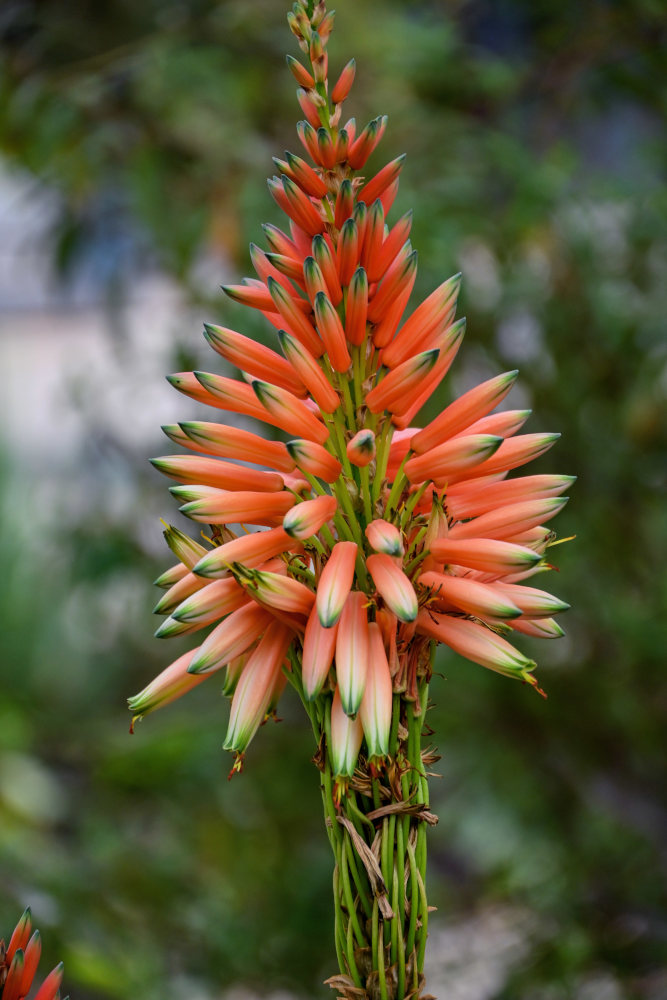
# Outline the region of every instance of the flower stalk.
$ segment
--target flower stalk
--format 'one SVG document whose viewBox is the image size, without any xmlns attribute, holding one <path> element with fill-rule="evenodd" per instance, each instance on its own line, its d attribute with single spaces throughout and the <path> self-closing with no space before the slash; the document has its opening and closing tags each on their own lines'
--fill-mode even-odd
<svg viewBox="0 0 667 1000">
<path fill-rule="evenodd" d="M 464 338 L 465 319 L 455 320 L 460 274 L 447 279 L 410 313 L 408 306 L 417 271 L 417 255 L 410 242 L 411 212 L 389 224 L 405 157 L 368 173 L 365 164 L 382 139 L 388 119 L 379 116 L 359 131 L 353 118 L 343 124 L 342 111 L 356 73 L 353 59 L 329 88 L 327 43 L 334 21 L 324 2 L 297 0 L 287 18 L 306 62 L 288 57 L 304 119 L 296 128 L 306 157 L 287 152 L 269 183 L 270 193 L 289 219 L 286 230 L 264 226 L 269 249 L 250 248 L 257 277 L 223 288 L 231 298 L 261 312 L 276 331 L 275 351 L 217 323 L 205 325 L 205 336 L 214 351 L 241 370 L 242 380 L 205 372 L 173 374 L 168 381 L 188 397 L 278 428 L 292 439 L 284 443 L 214 421 L 165 426 L 166 437 L 193 454 L 156 458 L 153 465 L 180 485 L 170 487 L 184 514 L 204 526 L 196 542 L 169 526 L 164 535 L 178 560 L 157 582 L 165 591 L 155 610 L 169 617 L 156 633 L 161 637 L 208 629 L 194 650 L 178 659 L 129 702 L 135 721 L 217 674 L 232 703 L 225 747 L 234 754 L 233 774 L 242 769 L 247 748 L 261 725 L 273 716 L 286 681 L 296 689 L 312 725 L 328 837 L 334 854 L 333 889 L 338 973 L 327 981 L 346 1000 L 408 1000 L 424 996 L 424 959 L 428 932 L 427 827 L 438 822 L 429 805 L 428 775 L 437 755 L 424 741 L 429 688 L 438 643 L 481 666 L 541 691 L 534 676 L 536 664 L 513 645 L 514 636 L 556 638 L 564 633 L 552 618 L 568 605 L 524 581 L 552 568 L 545 555 L 554 535 L 544 524 L 563 507 L 570 476 L 511 476 L 512 472 L 553 446 L 558 435 L 519 433 L 529 411 L 496 411 L 516 381 L 516 371 L 498 375 L 453 401 L 424 428 L 414 424 L 420 409 L 445 378 Z"/>
</svg>

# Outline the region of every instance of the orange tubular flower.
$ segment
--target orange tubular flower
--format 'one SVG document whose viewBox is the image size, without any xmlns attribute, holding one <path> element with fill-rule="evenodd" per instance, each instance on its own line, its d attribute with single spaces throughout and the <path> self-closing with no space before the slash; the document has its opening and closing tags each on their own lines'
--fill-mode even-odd
<svg viewBox="0 0 667 1000">
<path fill-rule="evenodd" d="M 31 910 L 27 908 L 15 928 L 7 946 L 4 940 L 0 938 L 0 1000 L 26 1000 L 34 985 L 34 980 L 41 955 L 41 942 L 39 930 L 32 931 Z M 60 987 L 63 976 L 63 966 L 61 962 L 48 975 L 34 995 L 35 1000 L 61 1000 Z"/>
<path fill-rule="evenodd" d="M 478 664 L 536 688 L 535 663 L 512 644 L 524 637 L 554 638 L 563 633 L 553 618 L 568 605 L 523 581 L 551 568 L 544 555 L 554 535 L 546 525 L 563 507 L 573 477 L 515 472 L 551 447 L 558 435 L 519 432 L 529 410 L 498 410 L 516 381 L 517 371 L 503 372 L 464 393 L 424 426 L 418 413 L 444 380 L 464 339 L 465 320 L 455 318 L 461 275 L 446 279 L 419 304 L 410 304 L 418 257 L 409 240 L 412 215 L 388 219 L 404 164 L 402 156 L 379 168 L 365 166 L 386 130 L 386 116 L 358 128 L 341 114 L 355 77 L 353 59 L 329 87 L 327 41 L 334 21 L 323 0 L 296 0 L 288 19 L 305 61 L 288 58 L 305 119 L 297 127 L 302 156 L 289 152 L 275 162 L 281 175 L 269 180 L 270 193 L 289 219 L 283 229 L 265 225 L 266 246 L 250 248 L 257 277 L 224 287 L 228 296 L 267 317 L 268 347 L 222 325 L 206 324 L 206 340 L 240 376 L 182 372 L 168 378 L 184 395 L 215 408 L 223 419 L 167 425 L 164 433 L 186 453 L 154 459 L 154 466 L 179 484 L 170 488 L 185 515 L 204 527 L 195 542 L 171 528 L 166 538 L 179 561 L 157 580 L 165 590 L 155 611 L 169 616 L 157 633 L 164 637 L 204 629 L 196 650 L 179 658 L 129 703 L 138 716 L 180 697 L 212 672 L 222 671 L 224 692 L 234 696 L 225 746 L 237 755 L 235 770 L 260 724 L 273 713 L 286 679 L 302 697 L 316 734 L 331 841 L 338 854 L 337 937 L 342 966 L 334 987 L 348 1000 L 387 993 L 391 968 L 391 1000 L 419 999 L 428 913 L 423 890 L 428 757 L 420 746 L 437 644 Z M 257 423 L 250 430 L 225 423 L 226 412 Z M 372 837 L 393 838 L 381 852 L 381 878 Z M 384 934 L 378 920 L 400 920 L 401 930 Z M 365 836 L 369 853 L 349 864 Z M 271 439 L 271 427 L 287 433 L 288 443 Z M 396 871 L 405 890 L 391 896 Z M 396 953 L 396 940 L 405 944 L 404 962 Z M 370 954 L 362 971 L 354 956 Z"/>
</svg>

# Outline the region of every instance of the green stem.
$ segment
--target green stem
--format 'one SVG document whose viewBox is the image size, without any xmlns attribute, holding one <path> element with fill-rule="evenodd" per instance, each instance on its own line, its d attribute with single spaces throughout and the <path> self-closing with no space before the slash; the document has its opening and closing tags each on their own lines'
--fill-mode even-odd
<svg viewBox="0 0 667 1000">
<path fill-rule="evenodd" d="M 344 784 L 334 782 L 329 759 L 331 694 L 324 694 L 313 703 L 324 731 L 320 744 L 324 749 L 322 788 L 329 833 L 337 863 L 334 881 L 336 945 L 341 973 L 350 976 L 356 987 L 381 1000 L 402 1000 L 418 991 L 422 978 L 428 923 L 428 910 L 425 886 L 426 848 L 426 824 L 422 814 L 410 814 L 402 805 L 429 805 L 421 742 L 427 702 L 427 687 L 423 679 L 419 685 L 419 701 L 410 702 L 400 693 L 394 695 L 389 754 L 385 766 L 377 770 L 368 766 L 362 753 L 355 775 Z M 394 810 L 374 819 L 368 814 L 389 804 Z M 346 817 L 344 824 L 338 821 L 341 814 Z M 378 861 L 374 868 L 371 852 Z"/>
</svg>

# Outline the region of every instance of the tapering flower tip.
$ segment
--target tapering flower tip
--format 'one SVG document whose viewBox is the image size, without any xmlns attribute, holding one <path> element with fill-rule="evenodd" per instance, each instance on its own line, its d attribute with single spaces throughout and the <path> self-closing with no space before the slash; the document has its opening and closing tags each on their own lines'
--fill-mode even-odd
<svg viewBox="0 0 667 1000">
<path fill-rule="evenodd" d="M 354 219 L 348 218 L 343 224 L 340 232 L 336 254 L 338 275 L 342 286 L 348 285 L 359 263 L 360 249 L 360 244 L 358 230 Z"/>
<path fill-rule="evenodd" d="M 168 524 L 163 533 L 165 540 L 172 551 L 185 566 L 190 569 L 205 555 L 208 550 L 175 527 Z"/>
<path fill-rule="evenodd" d="M 225 491 L 208 487 L 180 486 L 169 489 L 176 496 L 187 501 L 180 508 L 181 512 L 193 520 L 208 524 L 219 524 L 242 523 L 263 525 L 279 523 L 287 512 L 294 504 L 294 497 L 289 493 L 268 493 L 249 491 Z"/>
<path fill-rule="evenodd" d="M 353 169 L 361 169 L 382 138 L 388 121 L 387 116 L 381 116 L 369 122 L 352 144 L 348 157 L 348 162 Z"/>
<path fill-rule="evenodd" d="M 329 672 L 334 656 L 337 634 L 338 624 L 325 629 L 320 622 L 316 607 L 313 607 L 310 613 L 303 641 L 302 668 L 302 679 L 304 691 L 307 700 L 312 700 L 317 697 Z"/>
<path fill-rule="evenodd" d="M 128 705 L 134 717 L 134 721 L 143 717 L 149 713 L 170 703 L 194 688 L 206 678 L 205 674 L 198 676 L 188 672 L 188 667 L 198 653 L 198 649 L 186 652 L 165 669 L 138 694 L 128 699 Z"/>
<path fill-rule="evenodd" d="M 293 280 L 300 284 L 303 284 L 303 278 L 301 261 L 282 254 L 271 252 L 267 252 L 266 257 L 276 271 Z"/>
<path fill-rule="evenodd" d="M 312 252 L 323 275 L 330 300 L 335 307 L 339 304 L 343 296 L 342 290 L 331 245 L 323 235 L 319 234 L 312 240 Z"/>
<path fill-rule="evenodd" d="M 260 570 L 249 570 L 237 564 L 231 568 L 238 581 L 257 601 L 270 609 L 308 617 L 313 606 L 315 598 L 313 591 L 299 581 L 283 574 Z"/>
<path fill-rule="evenodd" d="M 397 257 L 396 267 L 392 266 L 383 279 L 375 295 L 369 305 L 368 316 L 370 321 L 377 324 L 381 321 L 386 311 L 401 295 L 408 296 L 412 290 L 416 276 L 418 260 L 418 252 L 414 249 L 408 255 L 405 261 L 399 263 Z"/>
<path fill-rule="evenodd" d="M 184 600 L 193 594 L 203 586 L 205 583 L 191 572 L 187 571 L 184 576 L 171 586 L 161 597 L 154 609 L 154 614 L 168 614 Z"/>
<path fill-rule="evenodd" d="M 300 20 L 293 11 L 289 11 L 286 16 L 291 31 L 299 41 L 300 47 L 303 48 L 302 37 L 302 29 Z"/>
<path fill-rule="evenodd" d="M 554 475 L 536 475 L 498 481 L 498 475 L 502 480 L 503 473 L 493 475 L 489 480 L 478 478 L 455 485 L 448 493 L 448 505 L 454 516 L 472 517 L 492 511 L 507 504 L 556 497 L 563 493 L 577 477 Z"/>
<path fill-rule="evenodd" d="M 326 223 L 306 193 L 288 177 L 284 176 L 282 180 L 282 184 L 288 204 L 288 214 L 298 226 L 306 232 L 311 237 L 322 232 Z"/>
<path fill-rule="evenodd" d="M 9 965 L 1 996 L 10 1000 L 21 1000 L 24 995 L 21 991 L 21 985 L 24 973 L 24 953 L 22 949 L 17 949 Z M 5 974 L 4 961 L 0 967 L 0 974 Z"/>
<path fill-rule="evenodd" d="M 566 634 L 558 623 L 552 618 L 542 618 L 533 620 L 523 617 L 512 622 L 512 628 L 517 631 L 530 637 L 548 639 L 561 638 Z"/>
<path fill-rule="evenodd" d="M 206 578 L 224 578 L 228 576 L 230 565 L 234 562 L 239 562 L 252 567 L 258 566 L 267 560 L 284 552 L 293 547 L 294 542 L 281 526 L 264 531 L 259 531 L 232 539 L 210 552 L 197 563 L 193 569 L 198 576 Z"/>
<path fill-rule="evenodd" d="M 336 158 L 336 163 L 344 163 L 347 159 L 350 144 L 351 140 L 347 130 L 344 128 L 339 130 L 335 146 Z"/>
<path fill-rule="evenodd" d="M 354 191 L 350 180 L 347 178 L 341 182 L 336 199 L 334 214 L 334 219 L 336 228 L 341 229 L 346 221 L 352 217 L 355 203 L 354 198 Z"/>
<path fill-rule="evenodd" d="M 205 391 L 199 396 L 195 397 L 206 403 L 227 411 L 239 413 L 261 420 L 266 418 L 263 409 L 256 398 L 251 386 L 240 383 L 237 379 L 229 378 L 211 373 L 196 371 L 192 373 L 195 379 Z"/>
<path fill-rule="evenodd" d="M 405 474 L 410 481 L 414 483 L 430 480 L 436 481 L 448 479 L 447 477 L 478 466 L 497 450 L 503 442 L 502 438 L 490 435 L 467 435 L 446 442 L 421 455 L 415 456 L 407 461 L 404 467 Z"/>
<path fill-rule="evenodd" d="M 310 98 L 307 92 L 302 87 L 297 90 L 297 98 L 303 114 L 307 121 L 313 128 L 317 129 L 321 123 L 317 107 Z"/>
<path fill-rule="evenodd" d="M 261 492 L 276 493 L 283 489 L 283 478 L 275 472 L 262 471 L 210 458 L 190 455 L 178 455 L 176 456 L 162 456 L 150 460 L 152 465 L 161 472 L 185 485 L 198 485 L 225 490 L 253 490 Z M 178 488 L 172 487 L 172 491 Z"/>
<path fill-rule="evenodd" d="M 440 603 L 451 605 L 469 614 L 484 618 L 514 619 L 520 616 L 521 610 L 494 585 L 463 577 L 457 577 L 430 571 L 421 574 L 418 582 L 427 589 L 431 598 Z"/>
<path fill-rule="evenodd" d="M 179 621 L 170 616 L 165 619 L 154 633 L 155 638 L 172 638 L 179 635 L 184 635 L 198 630 L 202 626 L 197 623 L 191 623 Z"/>
<path fill-rule="evenodd" d="M 196 422 L 183 422 L 180 426 L 187 437 L 202 447 L 207 453 L 220 456 L 273 467 L 283 472 L 292 472 L 295 466 L 283 442 L 269 441 L 255 433 L 238 428 L 216 423 L 194 421 Z"/>
<path fill-rule="evenodd" d="M 321 574 L 317 588 L 317 610 L 322 627 L 329 628 L 338 622 L 346 600 L 351 591 L 358 548 L 356 543 L 351 541 L 339 541 L 334 546 L 330 556 Z"/>
<path fill-rule="evenodd" d="M 430 547 L 431 554 L 441 563 L 457 565 L 487 573 L 504 574 L 530 569 L 541 561 L 541 557 L 531 549 L 505 541 L 488 538 L 459 539 L 443 538 L 433 541 Z"/>
<path fill-rule="evenodd" d="M 316 129 L 307 121 L 299 121 L 296 127 L 298 136 L 306 152 L 310 155 L 314 162 L 319 163 L 319 155 L 317 143 L 317 134 Z"/>
<path fill-rule="evenodd" d="M 313 256 L 307 256 L 303 263 L 303 274 L 306 291 L 311 302 L 314 302 L 316 295 L 320 292 L 326 294 L 327 290 L 325 279 L 319 266 Z"/>
<path fill-rule="evenodd" d="M 219 669 L 230 660 L 244 653 L 259 638 L 273 618 L 270 611 L 251 601 L 230 614 L 213 630 L 195 653 L 188 666 L 188 672 L 193 675 L 206 675 Z"/>
<path fill-rule="evenodd" d="M 256 377 L 267 379 L 298 395 L 305 395 L 304 387 L 284 359 L 279 356 L 276 352 L 253 340 L 227 328 L 205 323 L 204 327 L 206 339 L 221 356 L 242 370 Z"/>
<path fill-rule="evenodd" d="M 505 410 L 482 417 L 469 425 L 465 433 L 483 433 L 494 434 L 508 439 L 519 431 L 532 413 L 531 409 L 516 410 Z"/>
<path fill-rule="evenodd" d="M 355 716 L 360 707 L 365 688 L 369 655 L 369 642 L 367 608 L 368 598 L 363 592 L 352 591 L 347 596 L 338 625 L 335 655 L 336 673 L 343 709 L 347 715 Z"/>
<path fill-rule="evenodd" d="M 370 522 L 364 530 L 369 543 L 375 552 L 393 557 L 401 557 L 405 553 L 401 533 L 397 526 L 383 519 L 377 519 Z"/>
<path fill-rule="evenodd" d="M 535 662 L 529 659 L 489 628 L 471 620 L 433 613 L 432 611 L 421 611 L 418 620 L 418 631 L 427 636 L 445 644 L 464 657 L 485 667 L 510 677 L 530 681 L 530 673 L 536 666 Z"/>
<path fill-rule="evenodd" d="M 372 576 L 378 591 L 391 611 L 403 622 L 412 622 L 416 619 L 418 611 L 418 601 L 413 585 L 400 567 L 396 563 L 393 557 L 383 553 L 367 556 L 366 565 Z"/>
<path fill-rule="evenodd" d="M 166 424 L 161 426 L 163 433 L 174 443 L 180 446 L 187 448 L 192 451 L 202 454 L 207 452 L 206 448 L 189 439 L 178 424 Z"/>
<path fill-rule="evenodd" d="M 331 169 L 335 166 L 336 160 L 336 147 L 328 130 L 320 127 L 317 132 L 317 141 L 318 145 L 319 161 L 325 169 Z"/>
<path fill-rule="evenodd" d="M 411 444 L 412 449 L 419 454 L 427 451 L 468 427 L 486 414 L 502 401 L 512 388 L 518 375 L 518 369 L 497 376 L 484 382 L 465 393 L 448 406 L 430 423 L 413 437 Z"/>
<path fill-rule="evenodd" d="M 348 443 L 346 449 L 347 455 L 351 463 L 358 467 L 365 467 L 372 461 L 376 453 L 375 434 L 369 429 L 362 429 L 356 433 Z"/>
<path fill-rule="evenodd" d="M 333 413 L 340 406 L 340 398 L 313 357 L 298 341 L 282 330 L 278 330 L 278 336 L 284 355 L 307 387 L 310 394 L 323 413 Z"/>
<path fill-rule="evenodd" d="M 328 438 L 329 432 L 327 428 L 304 403 L 287 391 L 261 380 L 255 380 L 252 387 L 261 404 L 271 416 L 276 425 L 289 433 L 300 434 L 318 443 L 323 445 Z"/>
<path fill-rule="evenodd" d="M 393 368 L 421 349 L 426 342 L 446 324 L 447 318 L 455 305 L 461 282 L 461 275 L 457 274 L 445 281 L 424 300 L 407 319 L 393 342 L 383 349 L 382 362 L 387 366 Z"/>
<path fill-rule="evenodd" d="M 268 278 L 267 282 L 270 294 L 275 307 L 291 332 L 314 357 L 320 357 L 324 350 L 324 346 L 310 322 L 295 304 L 291 296 L 272 278 Z"/>
<path fill-rule="evenodd" d="M 542 455 L 551 448 L 560 437 L 560 433 L 538 433 L 521 435 L 503 441 L 496 454 L 487 458 L 479 468 L 477 474 L 484 476 L 517 468 Z"/>
<path fill-rule="evenodd" d="M 335 17 L 335 10 L 332 10 L 324 15 L 318 27 L 320 37 L 325 44 L 333 29 Z M 321 7 L 321 2 L 316 6 Z"/>
<path fill-rule="evenodd" d="M 35 930 L 30 939 L 24 953 L 24 970 L 21 985 L 21 996 L 26 995 L 29 991 L 36 973 L 42 951 L 41 938 L 39 931 Z"/>
<path fill-rule="evenodd" d="M 179 604 L 171 613 L 171 618 L 183 623 L 202 625 L 210 624 L 237 609 L 247 602 L 247 595 L 232 577 L 222 580 L 217 580 L 208 584 Z"/>
<path fill-rule="evenodd" d="M 271 310 L 273 307 L 270 297 L 265 287 L 247 283 L 249 284 L 231 284 L 221 286 L 222 290 L 233 300 L 248 306 L 259 309 L 266 309 Z"/>
<path fill-rule="evenodd" d="M 317 328 L 324 343 L 331 364 L 336 372 L 346 372 L 351 363 L 351 358 L 347 347 L 345 333 L 339 317 L 332 304 L 323 292 L 317 292 L 314 303 L 314 311 Z"/>
<path fill-rule="evenodd" d="M 370 204 L 368 219 L 368 223 L 365 240 L 362 249 L 362 262 L 367 268 L 369 264 L 380 251 L 385 237 L 385 215 L 381 200 L 378 198 Z"/>
<path fill-rule="evenodd" d="M 342 469 L 341 462 L 319 444 L 302 439 L 296 439 L 287 443 L 286 447 L 290 456 L 292 457 L 299 469 L 308 474 L 319 478 L 328 483 L 333 483 L 340 476 Z"/>
<path fill-rule="evenodd" d="M 11 962 L 17 950 L 25 951 L 29 940 L 32 928 L 31 911 L 30 907 L 27 907 L 15 927 L 6 950 L 6 959 Z"/>
<path fill-rule="evenodd" d="M 354 80 L 356 69 L 356 63 L 354 58 L 351 58 L 345 66 L 342 71 L 331 92 L 331 100 L 334 105 L 342 103 L 348 96 Z"/>
<path fill-rule="evenodd" d="M 406 154 L 403 154 L 393 160 L 384 167 L 362 188 L 357 197 L 359 201 L 369 205 L 382 195 L 382 194 L 396 179 L 399 175 L 401 171 L 406 158 Z"/>
<path fill-rule="evenodd" d="M 263 224 L 262 228 L 266 236 L 270 247 L 277 253 L 300 262 L 300 255 L 296 244 L 281 230 L 277 227 L 271 224 Z"/>
<path fill-rule="evenodd" d="M 439 357 L 440 351 L 436 349 L 423 352 L 414 356 L 388 373 L 367 395 L 366 403 L 371 412 L 378 413 L 385 409 L 391 412 L 405 412 L 420 393 L 423 385 L 423 379 L 431 370 Z"/>
<path fill-rule="evenodd" d="M 285 157 L 294 179 L 309 196 L 316 198 L 322 198 L 326 196 L 328 190 L 326 185 L 322 179 L 310 165 L 301 158 L 289 152 L 285 152 Z"/>
<path fill-rule="evenodd" d="M 352 217 L 356 223 L 359 236 L 359 248 L 361 253 L 363 249 L 363 244 L 365 239 L 368 222 L 368 210 L 366 204 L 358 201 L 354 209 Z"/>
<path fill-rule="evenodd" d="M 216 406 L 220 405 L 217 401 L 198 380 L 194 372 L 184 372 L 171 374 L 166 376 L 166 380 L 177 390 L 190 398 L 208 405 Z"/>
<path fill-rule="evenodd" d="M 331 744 L 329 748 L 333 773 L 337 777 L 353 777 L 363 737 L 363 729 L 361 719 L 357 717 L 353 719 L 344 711 L 338 686 L 334 693 L 331 711 Z"/>
<path fill-rule="evenodd" d="M 388 752 L 392 715 L 392 679 L 380 627 L 375 621 L 368 624 L 369 642 L 369 656 L 365 690 L 360 709 L 360 716 L 364 732 L 369 758 L 380 758 L 386 756 Z"/>
<path fill-rule="evenodd" d="M 308 70 L 296 59 L 290 55 L 286 55 L 286 61 L 288 66 L 294 77 L 299 85 L 307 90 L 313 88 L 315 84 L 314 79 Z"/>
<path fill-rule="evenodd" d="M 413 213 L 409 209 L 395 224 L 386 236 L 377 252 L 370 254 L 366 264 L 370 283 L 379 280 L 391 265 L 408 239 L 412 223 Z"/>
<path fill-rule="evenodd" d="M 451 529 L 451 537 L 457 539 L 479 537 L 494 538 L 514 541 L 520 544 L 529 544 L 521 536 L 539 527 L 542 534 L 548 534 L 547 530 L 540 527 L 545 522 L 554 517 L 567 504 L 569 497 L 551 497 L 543 499 L 508 505 L 481 515 L 471 520 L 454 524 Z"/>
<path fill-rule="evenodd" d="M 503 594 L 520 608 L 521 612 L 530 618 L 548 618 L 569 609 L 570 605 L 551 594 L 538 589 L 516 584 L 499 582 L 493 585 Z"/>
<path fill-rule="evenodd" d="M 314 499 L 305 501 L 294 506 L 283 519 L 283 528 L 292 538 L 305 539 L 317 533 L 327 521 L 331 520 L 336 512 L 338 504 L 336 498 L 332 496 L 321 496 Z"/>
<path fill-rule="evenodd" d="M 232 701 L 229 724 L 223 749 L 238 753 L 244 752 L 264 718 L 269 708 L 285 657 L 293 637 L 293 632 L 285 625 L 278 621 L 272 621 L 266 629 L 257 647 L 250 656 L 244 667 L 236 687 Z"/>
<path fill-rule="evenodd" d="M 60 995 L 59 988 L 62 982 L 64 971 L 63 963 L 59 963 L 49 974 L 35 995 L 34 1000 L 59 1000 Z"/>
<path fill-rule="evenodd" d="M 351 344 L 358 346 L 362 344 L 366 335 L 367 326 L 368 296 L 368 281 L 366 272 L 363 267 L 358 267 L 353 274 L 348 290 L 346 306 L 346 318 L 345 331 L 347 339 Z"/>
</svg>

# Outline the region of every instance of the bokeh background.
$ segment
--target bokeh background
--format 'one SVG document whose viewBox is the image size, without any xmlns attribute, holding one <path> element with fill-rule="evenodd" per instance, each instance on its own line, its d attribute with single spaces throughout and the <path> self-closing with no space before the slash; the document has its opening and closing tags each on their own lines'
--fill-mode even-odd
<svg viewBox="0 0 667 1000">
<path fill-rule="evenodd" d="M 130 739 L 125 701 L 183 649 L 152 638 L 153 579 L 169 564 L 159 519 L 177 517 L 163 480 L 146 459 L 168 451 L 159 424 L 197 416 L 196 406 L 167 387 L 162 374 L 192 366 L 221 371 L 199 332 L 204 318 L 266 337 L 217 287 L 251 272 L 247 246 L 278 213 L 265 186 L 273 155 L 299 148 L 293 125 L 300 114 L 283 54 L 298 54 L 279 1 L 239 0 L 5 0 L 0 14 L 0 932 L 9 932 L 25 903 L 31 903 L 50 963 L 65 959 L 67 988 L 75 1000 L 208 1000 L 251 993 L 327 996 L 321 980 L 333 971 L 330 866 L 309 735 L 298 705 L 285 698 L 282 723 L 261 730 L 241 777 L 227 783 L 228 757 L 220 750 L 228 710 L 213 682 L 143 723 Z M 540 468 L 579 476 L 571 503 L 555 526 L 576 540 L 552 550 L 561 570 L 548 585 L 571 604 L 564 639 L 537 648 L 549 700 L 452 655 L 439 661 L 430 720 L 442 758 L 432 792 L 440 823 L 431 833 L 431 991 L 450 1000 L 663 1000 L 667 995 L 666 833 L 666 524 L 667 258 L 665 7 L 661 0 L 493 0 L 339 0 L 330 51 L 334 75 L 353 54 L 359 71 L 347 108 L 361 122 L 388 112 L 389 130 L 370 167 L 408 151 L 394 218 L 412 206 L 421 295 L 460 269 L 469 333 L 439 404 L 481 378 L 518 366 L 522 376 L 510 402 L 535 410 L 527 430 L 561 430 L 562 438 Z"/>
</svg>

